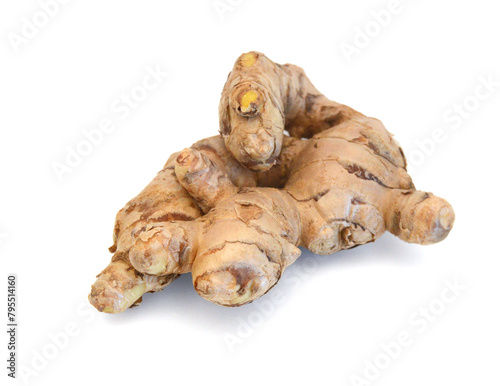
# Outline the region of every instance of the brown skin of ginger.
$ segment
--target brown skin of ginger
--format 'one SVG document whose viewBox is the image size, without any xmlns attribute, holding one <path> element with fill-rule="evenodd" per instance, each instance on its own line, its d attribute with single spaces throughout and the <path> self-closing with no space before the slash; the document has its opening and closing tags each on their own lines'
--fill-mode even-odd
<svg viewBox="0 0 500 386">
<path fill-rule="evenodd" d="M 406 170 L 406 161 L 398 144 L 379 121 L 329 100 L 316 90 L 299 67 L 291 65 L 279 66 L 260 53 L 252 52 L 243 55 L 238 59 L 223 90 L 220 107 L 221 137 L 208 138 L 171 157 L 164 168 L 150 184 L 118 213 L 115 228 L 112 262 L 98 277 L 89 296 L 90 301 L 98 310 L 111 313 L 121 312 L 139 300 L 143 293 L 161 290 L 181 274 L 191 272 L 195 289 L 205 299 L 224 306 L 237 306 L 249 303 L 264 294 L 276 284 L 285 268 L 300 256 L 299 245 L 319 254 L 329 254 L 373 241 L 387 230 L 407 242 L 429 244 L 444 240 L 453 226 L 454 212 L 449 203 L 429 193 L 416 190 Z"/>
</svg>

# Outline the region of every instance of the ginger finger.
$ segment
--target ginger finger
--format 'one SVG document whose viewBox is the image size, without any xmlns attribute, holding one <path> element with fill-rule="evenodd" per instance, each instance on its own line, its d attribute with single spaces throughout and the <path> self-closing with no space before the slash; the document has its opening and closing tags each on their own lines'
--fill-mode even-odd
<svg viewBox="0 0 500 386">
<path fill-rule="evenodd" d="M 300 237 L 300 218 L 294 202 L 285 192 L 274 189 L 258 188 L 247 188 L 218 203 L 207 215 L 196 221 L 204 221 L 203 237 L 201 237 L 198 252 L 192 267 L 193 284 L 198 293 L 206 299 L 224 306 L 239 306 L 250 302 L 261 296 L 276 284 L 285 268 L 298 258 L 300 251 L 297 247 Z"/>
<path fill-rule="evenodd" d="M 198 293 L 203 297 L 215 303 L 226 306 L 236 306 L 248 303 L 261 296 L 276 284 L 284 269 L 300 255 L 300 251 L 295 247 L 299 240 L 299 217 L 291 198 L 283 192 L 272 189 L 247 188 L 239 192 L 225 172 L 201 152 L 193 149 L 186 149 L 177 157 L 176 172 L 182 185 L 208 214 L 194 222 L 200 224 L 197 254 L 192 266 L 193 283 Z M 281 208 L 280 213 L 274 213 L 277 207 Z"/>
<path fill-rule="evenodd" d="M 176 160 L 175 172 L 178 179 L 181 184 L 197 202 L 201 209 L 206 213 L 215 206 L 217 202 L 234 195 L 237 191 L 237 187 L 232 183 L 227 175 L 220 169 L 206 156 L 194 149 L 184 149 L 178 156 Z"/>
<path fill-rule="evenodd" d="M 117 313 L 122 312 L 136 303 L 140 303 L 142 295 L 148 292 L 154 292 L 159 291 L 168 285 L 178 277 L 178 275 L 171 275 L 159 277 L 140 274 L 130 264 L 126 256 L 118 254 L 114 256 L 112 261 L 98 276 L 89 296 L 89 301 L 97 310 L 107 313 Z"/>
<path fill-rule="evenodd" d="M 173 273 L 178 274 L 189 272 L 196 252 L 197 239 L 195 236 L 198 230 L 198 223 L 185 221 L 179 222 L 169 222 L 149 223 L 144 227 L 132 232 L 135 238 L 135 242 L 129 253 L 130 262 L 136 270 L 142 273 L 150 275 L 165 275 Z"/>
<path fill-rule="evenodd" d="M 455 216 L 452 206 L 445 200 L 435 196 L 431 193 L 419 191 L 394 191 L 393 196 L 395 205 L 387 213 L 388 230 L 401 239 L 407 242 L 425 245 L 439 242 L 446 238 L 453 226 L 455 220 Z"/>
<path fill-rule="evenodd" d="M 176 153 L 169 158 L 164 167 L 141 193 L 130 201 L 117 213 L 113 235 L 113 246 L 109 249 L 114 254 L 112 262 L 98 277 L 91 290 L 89 301 L 98 309 L 105 312 L 121 312 L 136 302 L 140 301 L 141 296 L 146 292 L 161 290 L 179 276 L 171 273 L 182 272 L 182 268 L 175 269 L 170 273 L 165 262 L 164 276 L 152 276 L 136 271 L 130 261 L 131 255 L 136 266 L 150 272 L 158 273 L 159 269 L 151 268 L 152 264 L 147 268 L 149 262 L 146 257 L 148 248 L 143 243 L 150 234 L 141 235 L 142 231 L 149 232 L 148 226 L 152 223 L 163 223 L 175 221 L 188 221 L 199 217 L 202 213 L 196 203 L 182 187 L 177 180 L 174 169 Z M 218 138 L 207 139 L 207 143 L 218 142 Z M 173 240 L 172 246 L 177 242 Z M 142 256 L 145 261 L 140 261 Z"/>
<path fill-rule="evenodd" d="M 239 162 L 253 170 L 268 170 L 275 162 L 281 151 L 283 142 L 283 131 L 287 130 L 291 136 L 308 138 L 317 133 L 354 117 L 364 117 L 359 113 L 348 107 L 329 100 L 320 93 L 307 78 L 301 68 L 293 65 L 278 65 L 259 52 L 250 52 L 240 56 L 236 62 L 224 87 L 219 108 L 220 131 L 228 149 Z"/>
</svg>

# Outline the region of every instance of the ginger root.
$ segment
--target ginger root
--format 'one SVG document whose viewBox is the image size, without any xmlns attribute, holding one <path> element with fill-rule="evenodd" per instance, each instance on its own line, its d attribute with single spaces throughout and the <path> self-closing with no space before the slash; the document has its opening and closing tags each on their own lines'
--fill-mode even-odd
<svg viewBox="0 0 500 386">
<path fill-rule="evenodd" d="M 448 202 L 429 193 L 416 190 L 406 170 L 406 163 L 402 150 L 380 121 L 329 100 L 317 91 L 300 68 L 292 65 L 279 66 L 260 53 L 252 52 L 243 55 L 238 59 L 224 87 L 219 110 L 221 137 L 211 137 L 173 155 L 151 183 L 118 213 L 115 226 L 112 262 L 98 277 L 88 298 L 98 310 L 111 313 L 120 312 L 138 302 L 144 293 L 161 290 L 183 273 L 191 272 L 195 289 L 205 299 L 224 306 L 239 306 L 250 302 L 263 295 L 276 284 L 284 270 L 300 256 L 300 245 L 318 254 L 330 254 L 374 241 L 387 230 L 407 242 L 429 244 L 444 240 L 453 226 L 454 211 Z"/>
</svg>

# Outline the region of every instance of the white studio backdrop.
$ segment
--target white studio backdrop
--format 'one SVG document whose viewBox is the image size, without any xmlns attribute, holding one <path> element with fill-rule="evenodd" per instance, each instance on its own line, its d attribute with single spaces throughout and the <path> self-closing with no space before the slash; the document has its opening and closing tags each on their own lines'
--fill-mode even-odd
<svg viewBox="0 0 500 386">
<path fill-rule="evenodd" d="M 17 379 L 7 377 L 8 333 L 3 337 L 1 384 L 59 385 L 118 384 L 259 385 L 444 385 L 499 384 L 500 311 L 498 307 L 499 281 L 497 206 L 500 81 L 498 4 L 492 0 L 268 1 L 260 0 L 140 1 L 2 1 L 0 21 L 4 38 L 0 47 L 0 153 L 1 179 L 0 222 L 1 286 L 7 292 L 7 274 L 17 274 Z M 171 154 L 218 132 L 217 110 L 221 88 L 238 55 L 249 50 L 261 51 L 278 63 L 293 63 L 303 67 L 315 85 L 328 97 L 383 121 L 405 150 L 416 186 L 445 198 L 453 205 L 458 219 L 447 240 L 433 246 L 408 245 L 389 234 L 369 245 L 322 258 L 305 251 L 272 291 L 248 306 L 226 309 L 207 302 L 197 295 L 187 274 L 160 293 L 145 295 L 142 305 L 117 316 L 97 313 L 86 301 L 94 276 L 108 264 L 114 215 L 151 180 Z"/>
</svg>

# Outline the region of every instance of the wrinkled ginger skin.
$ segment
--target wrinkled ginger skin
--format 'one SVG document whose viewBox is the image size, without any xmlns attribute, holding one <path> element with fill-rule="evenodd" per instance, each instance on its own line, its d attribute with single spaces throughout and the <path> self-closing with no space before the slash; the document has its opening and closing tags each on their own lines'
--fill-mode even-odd
<svg viewBox="0 0 500 386">
<path fill-rule="evenodd" d="M 174 153 L 168 160 L 163 168 L 143 191 L 130 201 L 117 213 L 113 234 L 113 246 L 109 248 L 113 255 L 110 264 L 98 275 L 89 295 L 89 301 L 97 310 L 108 313 L 118 313 L 141 301 L 142 294 L 162 290 L 181 274 L 190 271 L 192 262 L 187 260 L 191 252 L 190 248 L 197 236 L 192 229 L 192 221 L 204 214 L 197 203 L 180 184 L 175 173 L 175 166 L 178 153 Z M 258 185 L 258 176 L 240 165 L 227 151 L 220 137 L 211 137 L 196 143 L 192 146 L 212 158 L 230 175 L 235 185 L 250 187 Z M 157 264 L 160 259 L 165 265 Z M 167 256 L 174 259 L 166 260 Z M 273 173 L 279 172 L 279 167 Z M 283 180 L 283 174 L 278 177 Z"/>
<path fill-rule="evenodd" d="M 248 52 L 238 58 L 223 89 L 219 109 L 220 131 L 228 150 L 242 163 L 252 170 L 267 170 L 277 163 L 276 155 L 281 150 L 285 130 L 294 138 L 310 138 L 287 166 L 285 190 L 296 199 L 300 206 L 310 206 L 311 211 L 305 211 L 303 245 L 317 253 L 332 253 L 346 245 L 356 245 L 358 240 L 372 241 L 387 229 L 405 241 L 423 244 L 438 242 L 446 237 L 454 223 L 454 212 L 448 202 L 429 193 L 416 191 L 411 179 L 406 170 L 406 161 L 400 146 L 379 120 L 367 117 L 349 107 L 329 100 L 314 87 L 301 68 L 290 64 L 280 65 L 258 52 Z M 274 148 L 274 153 L 262 151 L 263 147 Z"/>
<path fill-rule="evenodd" d="M 90 303 L 100 311 L 111 313 L 122 312 L 140 299 L 144 293 L 159 291 L 165 287 L 178 277 L 177 272 L 173 272 L 163 277 L 152 276 L 136 271 L 130 260 L 130 251 L 133 245 L 132 255 L 137 255 L 136 240 L 139 234 L 144 240 L 144 232 L 154 242 L 157 249 L 162 250 L 170 245 L 159 245 L 154 239 L 158 229 L 164 224 L 170 222 L 180 224 L 198 217 L 202 214 L 198 206 L 177 181 L 174 168 L 176 153 L 169 158 L 164 167 L 144 190 L 117 213 L 113 235 L 114 245 L 109 249 L 113 254 L 112 260 L 106 269 L 99 274 L 89 296 Z M 148 258 L 141 258 L 141 267 L 148 266 Z"/>
<path fill-rule="evenodd" d="M 374 241 L 387 230 L 404 241 L 426 245 L 445 239 L 452 228 L 455 217 L 452 206 L 445 200 L 416 188 L 406 170 L 406 160 L 400 147 L 379 120 L 367 117 L 348 107 L 331 101 L 317 91 L 300 68 L 292 65 L 278 65 L 260 53 L 249 52 L 238 59 L 224 87 L 219 110 L 221 136 L 208 138 L 170 157 L 164 168 L 144 190 L 118 213 L 116 220 L 112 262 L 98 277 L 89 296 L 91 303 L 100 311 L 112 313 L 120 312 L 140 301 L 142 294 L 163 289 L 181 274 L 191 272 L 195 289 L 202 297 L 216 304 L 231 307 L 246 304 L 265 294 L 276 284 L 286 268 L 300 256 L 299 245 L 319 254 L 330 254 Z"/>
<path fill-rule="evenodd" d="M 256 52 L 250 52 L 240 56 L 229 75 L 223 90 L 219 107 L 220 132 L 229 151 L 239 162 L 252 170 L 258 171 L 267 170 L 274 165 L 283 145 L 283 133 L 286 129 L 293 138 L 308 138 L 317 133 L 351 118 L 362 115 L 349 107 L 330 101 L 314 87 L 301 68 L 291 64 L 281 65 L 274 63 L 263 54 Z"/>
</svg>

